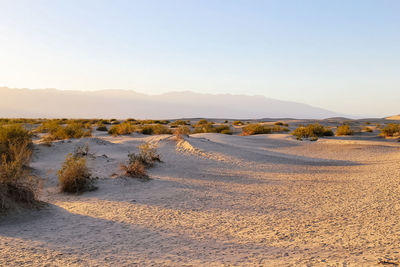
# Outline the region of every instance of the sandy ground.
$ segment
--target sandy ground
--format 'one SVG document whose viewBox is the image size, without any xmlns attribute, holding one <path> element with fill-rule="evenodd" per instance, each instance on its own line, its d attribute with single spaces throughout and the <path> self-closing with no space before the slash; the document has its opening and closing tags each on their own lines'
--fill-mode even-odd
<svg viewBox="0 0 400 267">
<path fill-rule="evenodd" d="M 41 177 L 46 177 L 47 183 L 41 199 L 50 204 L 42 210 L 16 213 L 0 219 L 0 266 L 131 266 L 168 265 L 173 266 L 192 265 L 199 266 L 241 265 L 280 266 L 294 265 L 327 266 L 375 266 L 379 261 L 400 262 L 400 143 L 371 137 L 331 138 L 300 142 L 285 134 L 250 136 L 232 136 L 216 134 L 197 134 L 178 143 L 169 136 L 146 136 L 114 137 L 100 134 L 94 138 L 55 143 L 52 147 L 36 145 L 32 166 Z M 89 157 L 89 164 L 98 180 L 98 190 L 80 195 L 67 195 L 58 192 L 56 172 L 67 153 L 72 152 L 77 143 L 89 143 L 93 157 Z M 116 178 L 119 164 L 144 141 L 157 142 L 163 162 L 148 171 L 153 180 L 146 182 L 125 178 Z"/>
</svg>

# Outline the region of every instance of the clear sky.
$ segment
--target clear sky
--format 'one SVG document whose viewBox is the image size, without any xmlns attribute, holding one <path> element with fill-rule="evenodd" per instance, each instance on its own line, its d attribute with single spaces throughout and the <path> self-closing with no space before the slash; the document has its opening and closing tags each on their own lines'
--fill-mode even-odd
<svg viewBox="0 0 400 267">
<path fill-rule="evenodd" d="M 187 90 L 206 93 L 224 93 L 258 95 L 310 104 L 343 113 L 368 116 L 382 116 L 400 113 L 400 1 L 396 0 L 313 0 L 284 0 L 266 1 L 244 0 L 182 1 L 162 0 L 125 1 L 75 0 L 0 0 L 0 86 L 32 88 L 51 88 L 80 90 L 129 89 L 150 94 Z"/>
</svg>

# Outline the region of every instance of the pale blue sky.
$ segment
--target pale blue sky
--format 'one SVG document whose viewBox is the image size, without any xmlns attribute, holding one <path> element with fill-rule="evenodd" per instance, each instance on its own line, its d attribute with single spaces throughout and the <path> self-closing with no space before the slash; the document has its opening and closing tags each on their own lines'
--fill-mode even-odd
<svg viewBox="0 0 400 267">
<path fill-rule="evenodd" d="M 357 0 L 330 1 L 326 0 L 226 1 L 183 0 L 179 1 L 117 1 L 53 0 L 49 1 L 33 0 L 0 0 L 0 86 L 34 88 L 52 88 L 81 90 L 128 89 L 151 94 L 188 90 L 207 93 L 223 93 L 261 95 L 274 98 L 301 102 L 348 114 L 380 116 L 400 113 L 400 1 L 394 0 Z"/>
</svg>

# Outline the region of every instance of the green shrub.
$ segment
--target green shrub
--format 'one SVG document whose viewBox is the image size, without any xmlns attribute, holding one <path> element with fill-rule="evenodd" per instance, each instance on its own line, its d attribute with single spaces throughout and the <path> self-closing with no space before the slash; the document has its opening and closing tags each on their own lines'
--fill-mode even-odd
<svg viewBox="0 0 400 267">
<path fill-rule="evenodd" d="M 86 191 L 90 191 L 94 189 L 93 183 L 94 181 L 88 168 L 86 164 L 86 158 L 72 155 L 73 154 L 68 154 L 61 168 L 58 172 L 59 183 L 61 192 L 74 193 L 81 193 Z"/>
<path fill-rule="evenodd" d="M 108 133 L 114 136 L 121 135 L 128 135 L 132 133 L 136 130 L 136 127 L 130 123 L 126 122 L 120 124 L 111 126 L 111 127 L 108 131 Z"/>
<path fill-rule="evenodd" d="M 399 136 L 400 134 L 400 125 L 398 124 L 390 123 L 381 129 L 381 135 L 387 137 Z"/>
<path fill-rule="evenodd" d="M 336 135 L 339 136 L 353 135 L 354 133 L 354 132 L 350 127 L 349 125 L 345 124 L 344 125 L 338 126 L 336 131 Z"/>
<path fill-rule="evenodd" d="M 330 136 L 334 136 L 333 132 L 329 128 L 325 127 L 320 124 L 316 123 L 317 124 L 310 124 L 306 126 L 300 126 L 294 130 L 291 134 L 295 136 L 298 140 L 302 140 L 304 138 L 310 138 L 314 141 L 315 141 L 319 138 L 317 137 Z"/>
<path fill-rule="evenodd" d="M 140 130 L 140 131 L 142 134 L 151 135 L 156 134 L 154 135 L 165 134 L 170 134 L 171 132 L 171 130 L 167 127 L 163 125 L 159 124 L 154 124 L 156 125 L 146 125 L 141 127 Z"/>
<path fill-rule="evenodd" d="M 248 135 L 265 134 L 270 134 L 272 131 L 271 127 L 257 123 L 253 123 L 255 124 L 249 124 L 243 127 L 242 130 L 242 135 Z"/>
</svg>

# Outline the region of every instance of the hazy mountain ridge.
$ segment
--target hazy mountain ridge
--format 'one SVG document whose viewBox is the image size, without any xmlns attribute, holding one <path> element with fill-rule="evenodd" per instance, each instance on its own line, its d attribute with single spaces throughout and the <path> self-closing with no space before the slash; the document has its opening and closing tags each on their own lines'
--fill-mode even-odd
<svg viewBox="0 0 400 267">
<path fill-rule="evenodd" d="M 201 94 L 188 91 L 182 92 L 173 92 L 156 95 L 148 95 L 128 90 L 72 91 L 68 91 L 53 89 L 13 89 L 5 87 L 0 87 L 0 117 L 52 117 L 91 118 L 106 117 L 125 118 L 129 117 L 140 118 L 168 119 L 186 117 L 241 118 L 280 118 L 284 117 L 299 118 L 323 118 L 343 116 L 342 114 L 300 103 L 278 100 L 261 96 L 255 96 L 224 94 Z"/>
</svg>

